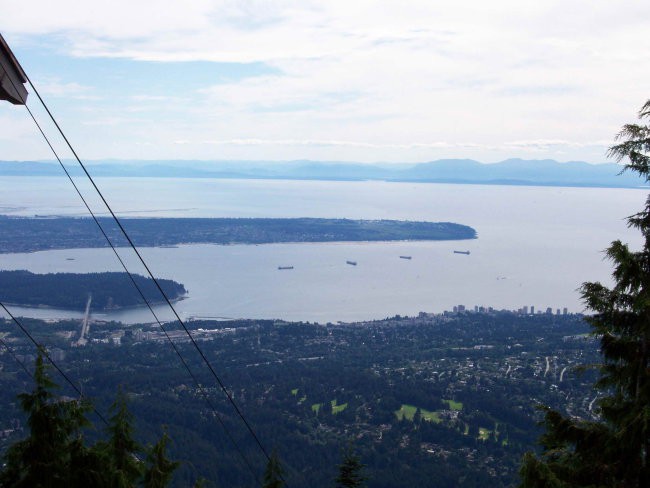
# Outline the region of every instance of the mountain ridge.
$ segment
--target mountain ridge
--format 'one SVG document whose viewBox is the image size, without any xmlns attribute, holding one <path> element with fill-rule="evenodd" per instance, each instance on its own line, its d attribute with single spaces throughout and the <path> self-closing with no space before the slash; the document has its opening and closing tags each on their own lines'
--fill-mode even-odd
<svg viewBox="0 0 650 488">
<path fill-rule="evenodd" d="M 636 188 L 646 185 L 642 179 L 627 173 L 621 174 L 622 166 L 614 163 L 593 164 L 581 161 L 560 162 L 553 160 L 528 160 L 512 158 L 500 162 L 487 164 L 471 159 L 444 159 L 419 163 L 369 163 L 297 160 L 280 162 L 272 161 L 243 161 L 229 160 L 211 161 L 189 160 L 104 160 L 88 161 L 87 166 L 93 176 L 104 177 L 219 178 L 228 179 L 271 179 L 349 181 L 373 180 L 395 182 L 520 185 L 543 186 L 603 187 Z M 49 161 L 0 161 L 0 176 L 63 176 L 62 172 L 56 163 Z M 82 175 L 81 170 L 71 161 L 65 161 L 72 175 Z"/>
</svg>

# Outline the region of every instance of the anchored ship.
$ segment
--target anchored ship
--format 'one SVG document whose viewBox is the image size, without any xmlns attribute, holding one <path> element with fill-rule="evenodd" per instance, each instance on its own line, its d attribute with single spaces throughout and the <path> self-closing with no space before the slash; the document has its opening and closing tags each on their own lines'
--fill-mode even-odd
<svg viewBox="0 0 650 488">
<path fill-rule="evenodd" d="M 292 266 L 278 266 L 278 270 L 290 270 L 295 268 Z"/>
<path fill-rule="evenodd" d="M 469 250 L 467 251 L 462 251 L 454 250 L 453 252 L 456 254 L 470 255 L 470 251 Z"/>
<path fill-rule="evenodd" d="M 412 258 L 411 256 L 401 255 L 402 256 L 398 256 L 402 259 L 411 260 Z"/>
<path fill-rule="evenodd" d="M 353 265 L 351 266 L 356 266 L 357 264 L 357 262 L 356 261 L 352 261 L 348 260 L 347 262 L 346 260 L 346 264 Z"/>
</svg>

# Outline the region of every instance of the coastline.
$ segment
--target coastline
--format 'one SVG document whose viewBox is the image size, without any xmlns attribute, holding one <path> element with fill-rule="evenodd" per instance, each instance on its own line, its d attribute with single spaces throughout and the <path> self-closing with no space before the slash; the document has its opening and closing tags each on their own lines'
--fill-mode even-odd
<svg viewBox="0 0 650 488">
<path fill-rule="evenodd" d="M 9 307 L 19 307 L 25 309 L 59 311 L 69 313 L 76 313 L 83 314 L 85 310 L 79 309 L 70 309 L 47 305 L 33 305 L 8 302 L 2 302 Z M 143 308 L 147 308 L 147 304 L 136 304 L 138 305 L 117 306 L 109 308 L 91 309 L 90 316 L 94 313 L 106 313 L 124 311 L 135 310 Z M 168 300 L 173 304 L 174 304 L 189 298 L 189 293 L 186 293 L 180 296 Z M 155 306 L 165 305 L 167 301 L 161 300 L 148 302 L 152 307 Z"/>
<path fill-rule="evenodd" d="M 259 245 L 288 243 L 293 244 L 312 243 L 316 244 L 337 243 L 372 242 L 377 243 L 423 241 L 427 242 L 473 240 L 478 238 L 477 230 L 468 225 L 447 221 L 310 218 L 202 218 L 167 217 L 163 218 L 120 218 L 138 248 L 173 248 L 182 245 L 203 244 L 226 245 Z M 108 248 L 107 242 L 95 235 L 92 220 L 86 217 L 14 217 L 0 214 L 0 254 L 25 253 L 52 250 Z M 121 236 L 114 227 L 113 219 L 100 217 L 101 226 L 107 229 L 116 247 L 126 247 Z"/>
</svg>

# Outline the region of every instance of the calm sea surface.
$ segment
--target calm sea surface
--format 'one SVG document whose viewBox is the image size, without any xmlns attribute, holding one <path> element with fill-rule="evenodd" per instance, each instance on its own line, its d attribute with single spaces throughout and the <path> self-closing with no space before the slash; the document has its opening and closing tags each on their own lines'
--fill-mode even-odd
<svg viewBox="0 0 650 488">
<path fill-rule="evenodd" d="M 567 307 L 572 312 L 584 310 L 576 289 L 584 280 L 609 282 L 610 268 L 601 251 L 617 237 L 636 247 L 641 243 L 636 232 L 626 228 L 624 218 L 642 208 L 648 190 L 356 182 L 134 178 L 102 178 L 97 181 L 119 216 L 220 217 L 305 217 L 450 221 L 475 227 L 479 237 L 472 241 L 242 245 L 184 245 L 177 248 L 145 248 L 142 253 L 156 275 L 184 283 L 190 296 L 176 305 L 182 317 L 276 318 L 325 322 L 362 320 L 447 310 L 457 304 L 515 308 L 532 304 L 538 309 Z M 0 213 L 12 215 L 86 215 L 68 181 L 62 178 L 0 177 Z M 121 270 L 109 249 L 81 249 L 0 255 L 0 269 L 27 269 L 37 273 Z M 130 322 L 151 321 L 151 314 L 144 308 L 93 316 Z M 48 318 L 80 315 L 67 311 L 12 308 L 19 315 Z M 133 271 L 144 274 L 127 249 L 120 251 Z M 172 319 L 165 307 L 156 307 L 162 319 Z M 454 254 L 452 250 L 470 250 L 470 256 Z M 93 208 L 101 209 L 95 197 L 90 198 Z M 293 270 L 279 271 L 277 266 L 294 266 Z M 82 192 L 92 195 L 82 181 Z M 357 261 L 357 267 L 346 264 L 347 260 Z M 399 259 L 400 255 L 412 256 L 411 260 Z"/>
</svg>

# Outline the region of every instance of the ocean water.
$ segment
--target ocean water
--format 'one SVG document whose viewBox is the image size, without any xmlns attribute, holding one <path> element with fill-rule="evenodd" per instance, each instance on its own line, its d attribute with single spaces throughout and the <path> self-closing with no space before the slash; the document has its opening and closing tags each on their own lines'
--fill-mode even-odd
<svg viewBox="0 0 650 488">
<path fill-rule="evenodd" d="M 182 317 L 272 318 L 325 322 L 365 320 L 447 310 L 458 304 L 514 308 L 532 305 L 539 309 L 567 307 L 572 312 L 584 311 L 577 289 L 583 281 L 610 281 L 610 267 L 601 254 L 612 240 L 619 239 L 639 247 L 641 238 L 625 225 L 625 217 L 642 208 L 648 190 L 622 189 L 429 184 L 411 183 L 135 178 L 100 178 L 97 183 L 120 216 L 221 217 L 311 217 L 451 221 L 475 227 L 479 239 L 467 241 L 241 245 L 183 245 L 176 248 L 146 248 L 142 251 L 155 275 L 184 283 L 190 295 L 176 305 Z M 83 206 L 64 178 L 4 177 L 0 179 L 0 213 L 12 215 L 85 215 Z M 0 269 L 26 269 L 37 272 L 121 270 L 115 258 L 108 249 L 79 249 L 0 255 Z M 152 321 L 147 309 L 132 309 L 93 316 L 131 322 Z M 14 308 L 16 314 L 47 318 L 79 315 L 68 311 Z M 144 273 L 126 248 L 121 252 L 134 272 Z M 104 212 L 81 179 L 82 190 L 98 213 Z M 173 318 L 164 307 L 155 307 L 164 321 Z M 453 250 L 470 250 L 470 255 L 453 254 Z M 293 270 L 277 270 L 278 266 L 294 266 Z M 347 260 L 357 261 L 357 267 L 346 264 Z M 400 255 L 412 256 L 411 260 L 399 259 Z"/>
</svg>

